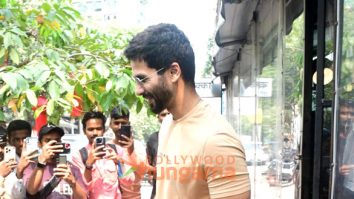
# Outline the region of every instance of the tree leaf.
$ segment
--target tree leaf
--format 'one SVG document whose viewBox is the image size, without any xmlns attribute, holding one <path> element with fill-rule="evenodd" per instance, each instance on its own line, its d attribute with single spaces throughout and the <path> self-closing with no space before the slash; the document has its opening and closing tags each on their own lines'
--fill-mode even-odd
<svg viewBox="0 0 354 199">
<path fill-rule="evenodd" d="M 25 32 L 16 27 L 13 28 L 9 31 L 13 33 L 14 33 L 20 36 L 27 36 Z"/>
<path fill-rule="evenodd" d="M 136 110 L 138 113 L 142 110 L 144 103 L 143 102 L 143 98 L 142 97 L 138 97 L 138 100 L 136 102 Z"/>
<path fill-rule="evenodd" d="M 93 79 L 93 73 L 91 69 L 86 69 L 86 73 L 88 78 L 91 79 Z"/>
<path fill-rule="evenodd" d="M 0 58 L 4 56 L 5 54 L 5 48 L 1 48 L 0 53 Z"/>
<path fill-rule="evenodd" d="M 46 106 L 47 105 L 44 105 L 39 107 L 35 110 L 34 115 L 35 120 L 44 110 L 45 110 Z"/>
<path fill-rule="evenodd" d="M 13 75 L 16 77 L 17 82 L 17 86 L 18 92 L 22 92 L 28 89 L 29 87 L 28 81 L 22 76 L 23 75 L 18 74 Z"/>
<path fill-rule="evenodd" d="M 50 12 L 50 11 L 52 8 L 50 4 L 48 3 L 43 3 L 42 5 L 42 9 L 46 11 L 44 12 L 48 12 L 46 13 Z"/>
<path fill-rule="evenodd" d="M 8 32 L 7 31 L 3 37 L 4 48 L 7 49 L 8 49 L 11 44 L 12 46 L 12 34 Z"/>
<path fill-rule="evenodd" d="M 34 91 L 30 89 L 29 89 L 27 90 L 26 91 L 26 96 L 28 100 L 31 104 L 33 106 L 37 106 L 38 103 L 36 95 Z"/>
<path fill-rule="evenodd" d="M 53 115 L 55 105 L 55 101 L 52 99 L 51 98 L 48 102 L 46 110 L 46 112 L 49 116 Z"/>
<path fill-rule="evenodd" d="M 6 119 L 4 114 L 2 110 L 0 110 L 0 121 L 5 121 L 5 119 Z"/>
<path fill-rule="evenodd" d="M 49 77 L 51 73 L 51 71 L 50 70 L 46 70 L 41 73 L 40 74 L 37 80 L 36 81 L 35 85 L 39 87 L 41 87 L 47 82 Z"/>
<path fill-rule="evenodd" d="M 17 52 L 14 48 L 11 48 L 10 51 L 10 55 L 9 53 L 10 57 L 10 58 L 16 65 L 19 64 L 20 61 L 19 56 Z"/>
<path fill-rule="evenodd" d="M 109 79 L 106 84 L 106 89 L 105 87 L 106 92 L 109 92 L 113 86 L 112 80 L 110 79 Z"/>
<path fill-rule="evenodd" d="M 106 78 L 109 76 L 110 72 L 106 65 L 101 62 L 97 62 L 94 66 L 94 67 L 98 73 L 99 74 L 103 77 Z"/>
<path fill-rule="evenodd" d="M 2 98 L 5 93 L 9 88 L 9 85 L 7 84 L 2 86 L 1 85 L 0 92 L 0 98 Z"/>
<path fill-rule="evenodd" d="M 17 81 L 14 77 L 13 79 L 14 75 L 14 73 L 8 72 L 10 73 L 4 73 L 2 74 L 2 78 L 5 82 L 8 86 L 9 85 L 12 90 L 16 90 L 17 88 Z"/>
<path fill-rule="evenodd" d="M 47 88 L 49 94 L 52 99 L 58 99 L 60 96 L 60 88 L 54 80 L 53 80 L 49 83 L 48 88 L 48 90 Z"/>
</svg>

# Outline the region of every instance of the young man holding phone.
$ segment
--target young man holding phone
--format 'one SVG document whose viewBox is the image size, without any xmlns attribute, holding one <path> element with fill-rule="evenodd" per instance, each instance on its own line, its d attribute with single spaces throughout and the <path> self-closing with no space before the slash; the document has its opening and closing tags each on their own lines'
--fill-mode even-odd
<svg viewBox="0 0 354 199">
<path fill-rule="evenodd" d="M 61 139 L 64 134 L 63 129 L 54 125 L 47 124 L 40 129 L 38 137 L 38 145 L 41 150 L 41 154 L 39 155 L 37 163 L 31 163 L 25 170 L 23 178 L 26 186 L 27 193 L 28 198 L 45 198 L 49 199 L 68 198 L 83 199 L 87 198 L 85 186 L 83 182 L 83 178 L 78 168 L 70 163 L 66 163 L 65 158 L 63 162 L 61 161 L 57 162 L 59 157 L 66 157 L 62 154 L 64 151 L 63 144 L 60 143 Z"/>
<path fill-rule="evenodd" d="M 0 198 L 5 199 L 9 199 L 11 198 L 11 194 L 9 191 L 8 187 L 7 178 L 12 171 L 16 166 L 17 165 L 15 160 L 5 161 L 4 158 L 4 151 L 7 144 L 7 138 L 6 131 L 1 125 L 0 127 Z"/>
<path fill-rule="evenodd" d="M 103 135 L 105 131 L 105 126 L 106 118 L 102 112 L 91 111 L 91 112 L 86 112 L 82 120 L 83 130 L 88 140 L 88 145 L 83 148 L 72 156 L 73 162 L 77 167 L 79 167 L 84 177 L 84 181 L 87 186 L 88 194 L 88 198 L 93 199 L 113 198 L 120 199 L 121 197 L 121 192 L 119 187 L 118 172 L 118 162 L 121 158 L 122 154 L 122 149 L 113 147 L 107 144 Z M 124 178 L 127 182 L 131 182 L 133 179 Z"/>
<path fill-rule="evenodd" d="M 123 181 L 121 182 L 122 198 L 125 199 L 141 199 L 141 181 L 145 173 L 146 167 L 145 165 L 146 155 L 144 147 L 142 143 L 138 141 L 133 139 L 132 131 L 129 118 L 130 114 L 129 111 L 123 111 L 120 107 L 116 107 L 111 111 L 110 118 L 110 127 L 114 133 L 115 137 L 113 141 L 117 148 L 121 148 L 123 150 L 123 154 L 122 161 L 120 161 L 122 170 L 122 174 L 133 173 L 135 179 L 132 183 L 128 184 Z"/>
<path fill-rule="evenodd" d="M 24 198 L 26 193 L 22 178 L 23 178 L 23 173 L 30 163 L 32 158 L 36 157 L 37 154 L 32 155 L 23 153 L 25 146 L 24 139 L 31 136 L 32 129 L 30 123 L 24 120 L 16 119 L 17 120 L 12 120 L 9 124 L 7 128 L 7 132 L 9 145 L 15 147 L 16 155 L 15 161 L 17 165 L 15 169 L 7 176 L 6 183 L 7 190 L 13 199 L 20 199 Z"/>
</svg>

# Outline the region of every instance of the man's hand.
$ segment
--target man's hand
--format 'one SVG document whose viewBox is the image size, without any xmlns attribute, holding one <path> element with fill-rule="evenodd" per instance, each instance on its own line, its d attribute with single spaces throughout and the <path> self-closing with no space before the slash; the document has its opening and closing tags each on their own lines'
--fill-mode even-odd
<svg viewBox="0 0 354 199">
<path fill-rule="evenodd" d="M 348 175 L 351 171 L 352 170 L 354 169 L 354 165 L 342 165 L 339 170 L 340 174 L 343 175 Z"/>
<path fill-rule="evenodd" d="M 30 159 L 32 159 L 39 156 L 39 154 L 33 154 L 33 155 L 26 153 L 26 142 L 24 142 L 24 145 L 22 149 L 21 156 L 18 163 L 16 171 L 16 175 L 18 179 L 21 179 L 23 177 L 23 173 L 25 169 L 29 164 L 31 162 L 35 162 Z"/>
<path fill-rule="evenodd" d="M 117 154 L 113 148 L 112 148 L 108 145 L 106 148 L 106 155 L 104 157 L 105 159 L 109 159 L 114 161 L 116 165 L 117 163 L 118 165 L 118 161 L 120 161 L 122 162 L 122 159 L 123 161 L 122 157 Z"/>
<path fill-rule="evenodd" d="M 86 163 L 88 165 L 92 166 L 95 162 L 96 160 L 101 159 L 106 155 L 106 151 L 104 151 L 104 147 L 106 147 L 102 145 L 102 146 L 95 147 L 95 145 L 93 145 L 93 146 L 88 152 L 88 157 Z"/>
<path fill-rule="evenodd" d="M 61 179 L 65 180 L 68 184 L 72 187 L 76 185 L 76 181 L 75 178 L 72 173 L 69 165 L 65 164 L 58 164 L 56 168 L 52 169 L 54 170 L 54 175 Z"/>
<path fill-rule="evenodd" d="M 46 163 L 49 160 L 55 157 L 56 154 L 59 153 L 63 152 L 62 145 L 58 145 L 54 144 L 57 142 L 55 140 L 51 140 L 42 147 L 42 152 L 38 157 L 38 161 L 42 163 Z"/>
<path fill-rule="evenodd" d="M 7 162 L 3 161 L 0 162 L 0 176 L 4 177 L 4 178 L 8 176 L 16 166 L 16 162 L 15 160 L 11 160 Z"/>
<path fill-rule="evenodd" d="M 129 154 L 131 154 L 134 150 L 134 139 L 133 134 L 130 138 L 124 135 L 122 135 L 120 136 L 124 139 L 123 140 L 119 140 L 120 145 L 124 148 L 126 148 Z"/>
</svg>

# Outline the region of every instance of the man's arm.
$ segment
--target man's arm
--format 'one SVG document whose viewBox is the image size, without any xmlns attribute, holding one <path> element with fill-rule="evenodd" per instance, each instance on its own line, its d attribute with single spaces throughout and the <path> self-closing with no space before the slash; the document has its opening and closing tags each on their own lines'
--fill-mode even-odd
<svg viewBox="0 0 354 199">
<path fill-rule="evenodd" d="M 54 169 L 54 175 L 66 181 L 72 189 L 73 193 L 73 198 L 78 199 L 82 199 L 87 198 L 87 196 L 86 192 L 82 186 L 82 185 L 77 182 L 80 180 L 80 176 L 78 176 L 79 171 L 73 171 L 72 167 L 70 165 L 64 164 L 60 164 L 55 168 Z"/>
<path fill-rule="evenodd" d="M 209 189 L 210 197 L 213 198 L 233 198 L 248 199 L 250 196 L 250 182 L 245 159 L 245 153 L 240 141 L 235 137 L 230 134 L 224 133 L 219 133 L 209 137 L 205 144 L 203 157 L 209 157 L 204 159 L 211 159 L 213 161 L 204 162 L 205 169 L 204 170 Z"/>
<path fill-rule="evenodd" d="M 32 195 L 34 195 L 39 191 L 41 184 L 42 179 L 44 172 L 44 168 L 35 167 L 28 181 L 27 186 L 27 192 Z"/>
<path fill-rule="evenodd" d="M 38 162 L 37 166 L 33 169 L 33 172 L 28 180 L 27 187 L 26 187 L 28 192 L 32 195 L 36 194 L 38 192 L 41 185 L 44 172 L 47 163 L 53 156 L 54 155 L 59 152 L 62 152 L 62 149 L 59 149 L 60 146 L 56 145 L 53 144 L 57 142 L 55 140 L 51 140 L 42 147 L 42 151 L 40 155 L 38 157 Z M 39 165 L 43 165 L 41 166 L 39 168 Z"/>
<path fill-rule="evenodd" d="M 16 162 L 12 160 L 8 161 L 10 162 L 1 161 L 0 164 L 0 198 L 6 198 L 4 197 L 10 198 L 8 191 L 6 189 L 5 184 L 5 180 L 9 175 L 14 167 L 16 167 Z"/>
<path fill-rule="evenodd" d="M 92 181 L 92 169 L 94 164 L 96 160 L 101 159 L 102 159 L 102 156 L 106 154 L 106 151 L 102 152 L 102 149 L 106 146 L 99 146 L 95 148 L 94 146 L 89 150 L 88 151 L 88 157 L 84 166 L 85 166 L 84 176 L 87 183 Z"/>
</svg>

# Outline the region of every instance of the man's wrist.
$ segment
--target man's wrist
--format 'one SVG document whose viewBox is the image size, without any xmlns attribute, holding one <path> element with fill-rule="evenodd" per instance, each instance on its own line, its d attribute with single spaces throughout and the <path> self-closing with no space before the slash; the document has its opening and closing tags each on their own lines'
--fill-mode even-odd
<svg viewBox="0 0 354 199">
<path fill-rule="evenodd" d="M 134 144 L 130 146 L 127 150 L 129 155 L 131 155 L 134 151 Z"/>
<path fill-rule="evenodd" d="M 74 178 L 74 181 L 70 183 L 69 184 L 69 185 L 73 190 L 76 186 L 76 180 Z"/>
<path fill-rule="evenodd" d="M 37 165 L 37 169 L 38 168 L 42 169 L 45 168 L 46 164 L 46 162 L 45 158 L 44 158 L 40 156 L 38 159 Z"/>
<path fill-rule="evenodd" d="M 45 158 L 41 156 L 38 157 L 38 162 L 42 164 L 46 164 L 46 162 L 47 162 Z"/>
<path fill-rule="evenodd" d="M 16 174 L 17 179 L 22 179 L 23 175 L 23 170 L 18 168 L 17 167 Z"/>
<path fill-rule="evenodd" d="M 85 164 L 85 168 L 88 170 L 92 170 L 93 166 L 93 163 L 89 163 L 89 161 L 86 161 Z"/>
<path fill-rule="evenodd" d="M 46 163 L 43 163 L 39 161 L 38 160 L 37 165 L 36 167 L 40 169 L 44 169 L 46 167 Z"/>
</svg>

